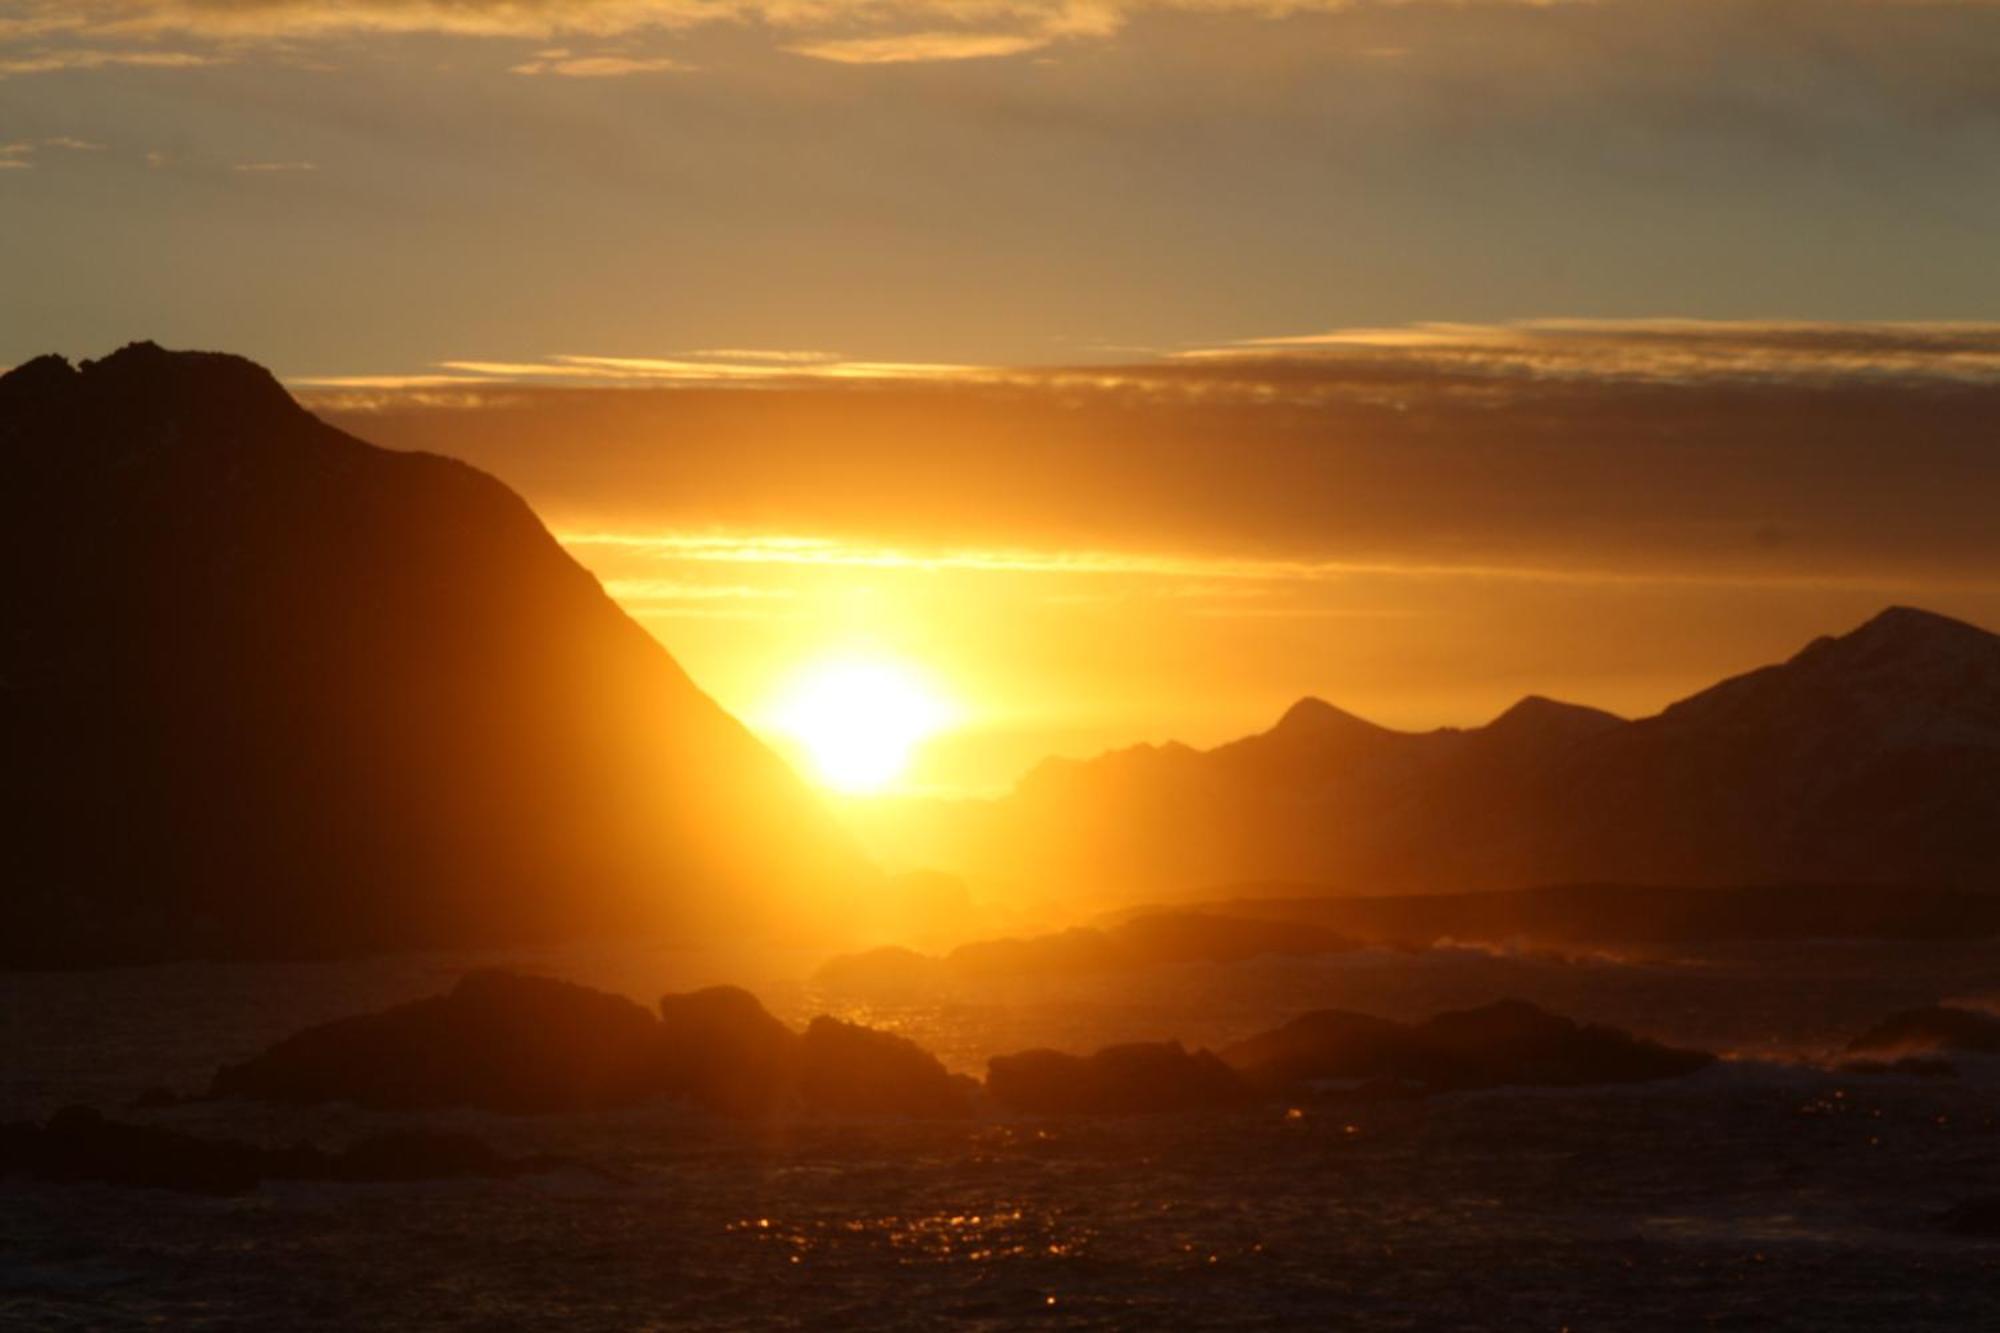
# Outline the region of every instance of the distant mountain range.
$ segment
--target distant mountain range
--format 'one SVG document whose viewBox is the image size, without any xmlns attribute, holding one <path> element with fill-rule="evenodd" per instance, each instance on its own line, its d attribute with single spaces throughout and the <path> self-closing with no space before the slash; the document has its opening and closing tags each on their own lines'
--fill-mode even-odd
<svg viewBox="0 0 2000 1333">
<path fill-rule="evenodd" d="M 1818 639 L 1788 661 L 1730 679 L 1639 721 L 1532 696 L 1483 727 L 1408 733 L 1379 727 L 1314 698 L 1298 702 L 1270 730 L 1205 752 L 1177 744 L 1133 747 L 1086 761 L 1047 760 L 1000 800 L 933 807 L 919 835 L 924 853 L 941 868 L 1124 900 L 1169 899 L 1220 886 L 1265 881 L 1340 893 L 1420 893 L 1582 882 L 1706 886 L 1796 883 L 1918 885 L 1942 889 L 2000 890 L 2000 636 L 1944 616 L 1897 606 L 1842 637 Z"/>
<path fill-rule="evenodd" d="M 555 938 L 603 930 L 649 928 L 687 937 L 797 923 L 873 872 L 787 767 L 709 698 L 549 535 L 523 501 L 493 478 L 445 457 L 381 450 L 319 422 L 251 361 L 135 345 L 80 367 L 46 356 L 0 376 L 0 964 L 35 965 L 192 957 L 272 957 Z"/>
</svg>

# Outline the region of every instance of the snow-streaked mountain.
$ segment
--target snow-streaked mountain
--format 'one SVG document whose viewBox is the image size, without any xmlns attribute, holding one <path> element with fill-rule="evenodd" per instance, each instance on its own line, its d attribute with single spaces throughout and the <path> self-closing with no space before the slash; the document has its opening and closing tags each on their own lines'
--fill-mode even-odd
<svg viewBox="0 0 2000 1333">
<path fill-rule="evenodd" d="M 952 870 L 1126 898 L 1169 895 L 1251 879 L 1319 884 L 1341 892 L 1445 891 L 1581 881 L 1705 885 L 1792 882 L 1879 883 L 2000 890 L 2000 636 L 1940 615 L 1897 606 L 1845 635 L 1817 640 L 1788 661 L 1725 681 L 1639 721 L 1531 695 L 1483 727 L 1408 734 L 1377 726 L 1314 698 L 1298 702 L 1269 730 L 1204 752 L 1172 744 L 1041 766 L 1006 798 L 938 812 L 931 849 Z"/>
</svg>

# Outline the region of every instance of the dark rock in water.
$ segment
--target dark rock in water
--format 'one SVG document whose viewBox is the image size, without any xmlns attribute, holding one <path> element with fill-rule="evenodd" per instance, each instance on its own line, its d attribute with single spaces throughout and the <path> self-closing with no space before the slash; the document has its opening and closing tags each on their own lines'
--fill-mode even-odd
<svg viewBox="0 0 2000 1333">
<path fill-rule="evenodd" d="M 1299 1083 L 1332 1078 L 1408 1077 L 1400 1066 L 1411 1042 L 1411 1030 L 1406 1024 L 1345 1010 L 1312 1011 L 1282 1026 L 1224 1048 L 1220 1058 L 1262 1090 L 1274 1093 Z"/>
<path fill-rule="evenodd" d="M 565 1166 L 555 1158 L 507 1158 L 469 1135 L 425 1130 L 405 1131 L 363 1138 L 344 1151 L 327 1152 L 307 1144 L 273 1150 L 235 1142 L 209 1140 L 165 1128 L 109 1121 L 90 1107 L 68 1107 L 43 1124 L 0 1125 L 0 1177 L 21 1175 L 54 1183 L 96 1183 L 217 1195 L 243 1193 L 269 1178 L 348 1182 L 410 1181 L 474 1177 L 503 1178 Z"/>
<path fill-rule="evenodd" d="M 1935 1051 L 1952 1051 L 1977 1054 L 2000 1054 L 2000 1015 L 1952 1006 L 1934 1005 L 1895 1013 L 1851 1041 L 1846 1049 L 1854 1053 L 1901 1053 Z"/>
<path fill-rule="evenodd" d="M 935 1117 L 955 1117 L 971 1114 L 971 1080 L 955 1077 L 933 1056 L 910 1039 L 822 1015 L 811 1022 L 801 1042 L 798 1094 L 807 1109 L 838 1114 L 889 1114 Z"/>
<path fill-rule="evenodd" d="M 982 977 L 1057 974 L 1088 974 L 1121 970 L 1135 965 L 1128 952 L 1106 933 L 1097 929 L 1080 928 L 1032 938 L 979 941 L 959 946 L 946 956 L 944 963 L 954 973 L 968 977 Z"/>
<path fill-rule="evenodd" d="M 935 983 L 946 973 L 942 961 L 900 946 L 887 946 L 863 952 L 835 957 L 819 967 L 813 975 L 814 982 L 837 991 L 872 991 L 920 989 Z"/>
<path fill-rule="evenodd" d="M 1359 947 L 1352 939 L 1320 925 L 1193 912 L 1149 912 L 1108 928 L 1075 928 L 1042 936 L 976 941 L 961 945 L 940 960 L 892 946 L 833 959 L 819 969 L 814 979 L 824 985 L 851 990 L 916 989 L 944 980 L 1047 975 L 1089 975 L 1184 963 L 1229 963 L 1267 955 L 1310 955 L 1349 951 Z"/>
<path fill-rule="evenodd" d="M 1342 1011 L 1321 1011 L 1224 1049 L 1222 1059 L 1266 1090 L 1309 1080 L 1392 1078 L 1437 1089 L 1475 1088 L 1508 1084 L 1562 1086 L 1643 1081 L 1684 1076 L 1714 1062 L 1711 1054 L 1665 1046 L 1615 1029 L 1577 1023 L 1516 999 L 1443 1014 L 1415 1026 Z"/>
<path fill-rule="evenodd" d="M 1418 1027 L 1424 1048 L 1434 1057 L 1442 1057 L 1441 1077 L 1425 1080 L 1448 1086 L 1455 1075 L 1466 1086 L 1511 1083 L 1564 1086 L 1647 1081 L 1685 1076 L 1713 1063 L 1715 1057 L 1705 1052 L 1673 1048 L 1606 1026 L 1582 1025 L 1519 1000 L 1505 1000 L 1479 1008 L 1441 1014 Z"/>
<path fill-rule="evenodd" d="M 799 1035 L 770 1014 L 751 993 L 732 986 L 717 986 L 689 993 L 663 996 L 659 1003 L 663 1087 L 669 1095 L 730 1115 L 765 1115 L 784 1109 L 793 1096 L 801 1056 Z"/>
<path fill-rule="evenodd" d="M 2000 1237 L 2000 1196 L 1983 1196 L 1962 1201 L 1951 1206 L 1938 1219 L 1938 1225 L 1944 1230 L 1965 1236 L 1978 1237 Z"/>
<path fill-rule="evenodd" d="M 553 1157 L 509 1158 L 476 1137 L 462 1133 L 417 1129 L 373 1135 L 356 1141 L 343 1152 L 325 1155 L 325 1174 L 314 1178 L 351 1182 L 404 1181 L 467 1178 L 506 1178 L 558 1169 L 568 1164 Z M 272 1177 L 288 1176 L 292 1173 L 275 1169 L 267 1173 Z"/>
<path fill-rule="evenodd" d="M 566 1112 L 624 1107 L 655 1099 L 676 1099 L 729 1115 L 761 1116 L 801 1110 L 842 1114 L 963 1115 L 969 1113 L 969 1080 L 954 1077 L 918 1045 L 895 1035 L 822 1017 L 802 1037 L 772 1015 L 748 992 L 728 985 L 661 998 L 658 1018 L 623 997 L 552 979 L 484 970 L 466 975 L 450 993 L 310 1028 L 213 1077 L 210 1095 L 295 1104 L 346 1102 L 379 1109 L 470 1107 L 511 1112 Z"/>
<path fill-rule="evenodd" d="M 1179 1042 L 1120 1044 L 1083 1057 L 1044 1049 L 991 1058 L 986 1088 L 995 1101 L 1013 1109 L 1041 1114 L 1166 1112 L 1224 1107 L 1252 1101 L 1256 1094 L 1239 1075 L 1208 1050 L 1186 1051 Z"/>
<path fill-rule="evenodd" d="M 315 419 L 264 369 L 235 356 L 172 352 L 144 342 L 79 367 L 45 356 L 0 376 L 0 874 L 0 966 L 86 965 L 197 957 L 336 956 L 381 949 L 462 946 L 642 929 L 691 938 L 810 929 L 809 914 L 874 873 L 786 764 L 704 694 L 500 481 L 447 457 L 377 448 Z"/>
<path fill-rule="evenodd" d="M 1262 956 L 1309 956 L 1352 951 L 1359 947 L 1356 942 L 1326 927 L 1307 922 L 1265 920 L 1200 912 L 1158 912 L 1137 916 L 1112 929 L 1113 940 L 1139 962 L 1149 965 L 1185 962 L 1234 962 Z"/>
<path fill-rule="evenodd" d="M 468 973 L 450 993 L 307 1029 L 246 1062 L 219 1070 L 210 1089 L 215 1096 L 300 1104 L 343 1101 L 384 1110 L 468 1106 L 518 1112 L 577 1111 L 629 1105 L 664 1091 L 660 1025 L 633 1001 L 562 981 L 491 971 Z"/>
<path fill-rule="evenodd" d="M 1836 1066 L 1838 1072 L 1866 1076 L 1890 1076 L 1895 1075 L 1934 1078 L 1954 1078 L 1959 1076 L 1958 1067 L 1949 1060 L 1923 1056 L 1906 1056 L 1890 1061 L 1871 1059 L 1859 1059 L 1844 1061 Z"/>
<path fill-rule="evenodd" d="M 91 1108 L 72 1106 L 59 1111 L 43 1126 L 13 1124 L 0 1138 L 0 1175 L 26 1175 L 37 1180 L 61 1183 L 95 1182 L 205 1194 L 233 1194 L 253 1189 L 265 1173 L 262 1153 L 246 1145 L 208 1141 L 159 1127 L 111 1122 Z"/>
</svg>

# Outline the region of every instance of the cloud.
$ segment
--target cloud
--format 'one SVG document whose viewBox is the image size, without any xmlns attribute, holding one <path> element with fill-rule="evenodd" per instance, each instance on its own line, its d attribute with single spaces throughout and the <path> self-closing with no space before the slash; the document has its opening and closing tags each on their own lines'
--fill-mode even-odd
<svg viewBox="0 0 2000 1333">
<path fill-rule="evenodd" d="M 239 173 L 262 174 L 310 173 L 318 170 L 317 164 L 310 161 L 253 161 L 232 164 L 231 170 Z"/>
<path fill-rule="evenodd" d="M 790 45 L 784 49 L 810 58 L 844 64 L 869 65 L 999 58 L 1041 49 L 1055 40 L 1050 35 L 927 31 L 872 37 L 836 39 Z"/>
<path fill-rule="evenodd" d="M 182 69 L 220 63 L 222 57 L 212 54 L 166 50 L 122 50 L 91 47 L 41 49 L 11 56 L 0 49 L 0 78 L 71 71 L 85 71 L 120 68 Z"/>
<path fill-rule="evenodd" d="M 1624 320 L 1539 319 L 1496 324 L 1428 323 L 1398 327 L 1338 329 L 1314 334 L 1263 337 L 1180 352 L 1172 359 L 1223 381 L 1266 382 L 1359 377 L 1376 368 L 1392 368 L 1401 374 L 1450 375 L 1470 381 L 1600 379 L 1669 383 L 1757 380 L 1793 383 L 1894 379 L 2000 385 L 2000 323 L 1946 321 L 1846 323 L 1655 318 Z"/>
<path fill-rule="evenodd" d="M 1603 323 L 1570 321 L 1329 332 L 1118 365 L 994 369 L 933 378 L 852 379 L 784 371 L 741 379 L 597 378 L 593 366 L 562 362 L 576 377 L 329 392 L 373 395 L 366 406 L 315 403 L 331 411 L 372 411 L 356 428 L 379 443 L 461 455 L 533 493 L 554 527 L 632 577 L 660 559 L 674 567 L 931 570 L 1294 586 L 1370 577 L 1483 579 L 1516 587 L 1716 585 L 1837 590 L 2000 586 L 1992 423 L 2000 417 L 2000 324 Z M 454 412 L 433 394 L 468 395 Z M 741 384 L 745 393 L 684 392 Z"/>
<path fill-rule="evenodd" d="M 440 363 L 440 369 L 457 374 L 507 382 L 567 382 L 605 384 L 678 383 L 703 385 L 786 380 L 964 380 L 987 375 L 985 368 L 960 364 L 881 362 L 841 359 L 828 353 L 752 351 L 695 352 L 673 357 L 630 357 L 566 354 L 529 362 L 474 360 L 453 360 Z"/>
<path fill-rule="evenodd" d="M 1358 578 L 1463 579 L 1589 586 L 1805 587 L 1868 590 L 1905 586 L 1897 578 L 1853 575 L 1640 571 L 1561 564 L 1498 564 L 1473 561 L 1265 559 L 1139 551 L 1008 548 L 916 548 L 880 545 L 798 534 L 647 531 L 557 533 L 563 546 L 581 550 L 610 548 L 671 563 L 796 566 L 893 571 L 1127 577 L 1181 581 L 1189 579 L 1260 584 L 1334 584 Z M 665 586 L 687 597 L 687 585 L 623 579 L 610 586 L 614 596 L 644 600 L 644 589 Z M 1293 610 L 1266 609 L 1262 614 L 1298 614 Z"/>
<path fill-rule="evenodd" d="M 538 51 L 534 59 L 509 67 L 512 73 L 529 76 L 549 75 L 576 78 L 616 78 L 645 73 L 686 71 L 694 67 L 672 57 L 637 57 L 619 54 L 578 55 L 564 49 Z"/>
</svg>

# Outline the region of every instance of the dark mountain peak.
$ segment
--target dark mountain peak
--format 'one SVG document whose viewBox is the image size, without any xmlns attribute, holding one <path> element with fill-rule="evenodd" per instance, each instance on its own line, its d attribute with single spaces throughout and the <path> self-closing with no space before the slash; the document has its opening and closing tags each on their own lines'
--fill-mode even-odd
<svg viewBox="0 0 2000 1333">
<path fill-rule="evenodd" d="M 1853 662 L 1879 662 L 1945 653 L 2000 651 L 2000 637 L 1972 624 L 1920 608 L 1898 605 L 1887 608 L 1847 635 L 1818 639 L 1793 660 L 1834 656 Z"/>
<path fill-rule="evenodd" d="M 1316 697 L 1306 696 L 1290 706 L 1271 730 L 1269 735 L 1304 739 L 1354 733 L 1378 733 L 1385 729 Z"/>
<path fill-rule="evenodd" d="M 34 358 L 0 378 L 0 425 L 13 434 L 56 437 L 68 451 L 86 441 L 119 451 L 189 443 L 235 448 L 251 438 L 264 444 L 289 435 L 311 419 L 267 369 L 245 358 L 219 353 L 170 351 L 150 342 L 136 342 L 98 360 L 86 360 L 75 366 L 60 356 L 46 355 Z"/>
<path fill-rule="evenodd" d="M 2000 636 L 1952 618 L 1909 607 L 1891 607 L 1846 635 L 1819 638 L 1786 662 L 1734 677 L 1667 708 L 1660 719 L 1675 725 L 1766 732 L 1893 749 L 1980 746 L 2000 749 Z"/>
<path fill-rule="evenodd" d="M 77 377 L 77 372 L 64 357 L 53 354 L 43 354 L 0 374 L 0 401 L 10 401 L 15 398 L 61 391 L 71 385 Z"/>
<path fill-rule="evenodd" d="M 1573 738 L 1597 734 L 1623 725 L 1624 719 L 1607 711 L 1551 699 L 1545 696 L 1531 694 L 1522 698 L 1481 729 L 1482 734 L 1498 736 L 1550 736 Z"/>
<path fill-rule="evenodd" d="M 0 963 L 331 954 L 646 930 L 693 938 L 751 929 L 783 932 L 872 873 L 795 776 L 698 688 L 497 479 L 448 458 L 380 449 L 317 420 L 251 360 L 137 344 L 80 366 L 38 357 L 0 383 L 0 724 L 9 763 L 0 764 L 0 878 L 49 887 L 34 894 L 0 894 Z"/>
<path fill-rule="evenodd" d="M 304 416 L 304 412 L 269 371 L 250 359 L 225 353 L 167 350 L 149 341 L 131 343 L 104 358 L 80 364 L 78 385 L 90 401 L 106 409 L 191 425 L 264 425 L 276 419 Z"/>
</svg>

